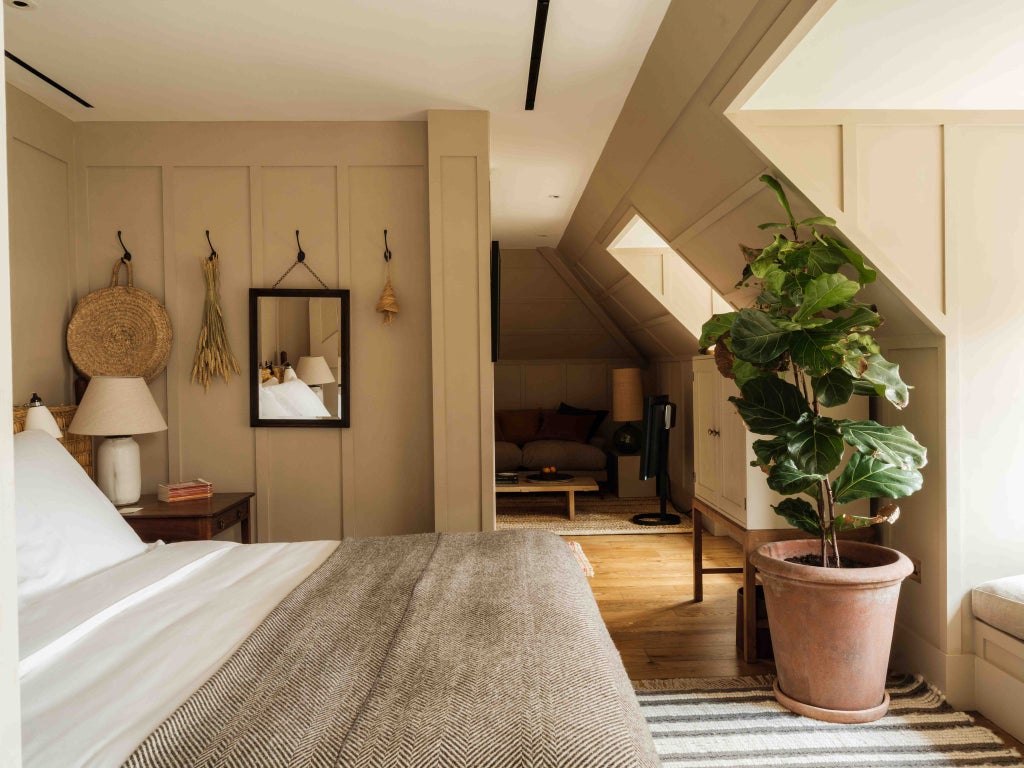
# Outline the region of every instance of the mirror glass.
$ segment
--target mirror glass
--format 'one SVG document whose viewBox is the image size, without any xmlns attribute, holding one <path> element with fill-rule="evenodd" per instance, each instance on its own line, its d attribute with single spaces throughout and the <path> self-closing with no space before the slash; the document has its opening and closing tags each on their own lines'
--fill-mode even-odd
<svg viewBox="0 0 1024 768">
<path fill-rule="evenodd" d="M 348 426 L 348 291 L 253 290 L 250 303 L 253 364 L 251 405 L 253 426 Z"/>
</svg>

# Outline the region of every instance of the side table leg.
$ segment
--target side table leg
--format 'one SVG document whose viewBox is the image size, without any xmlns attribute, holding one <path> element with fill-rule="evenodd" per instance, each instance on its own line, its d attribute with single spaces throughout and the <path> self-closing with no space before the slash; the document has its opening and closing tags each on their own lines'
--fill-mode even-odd
<svg viewBox="0 0 1024 768">
<path fill-rule="evenodd" d="M 693 530 L 693 582 L 694 602 L 703 602 L 703 575 L 702 552 L 702 538 L 703 532 L 701 511 L 695 504 L 691 511 Z"/>
</svg>

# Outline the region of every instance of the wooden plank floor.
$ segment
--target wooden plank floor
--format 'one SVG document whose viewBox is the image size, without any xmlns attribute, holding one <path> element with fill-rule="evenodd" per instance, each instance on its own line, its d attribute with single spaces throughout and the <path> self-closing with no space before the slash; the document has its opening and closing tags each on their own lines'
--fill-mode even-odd
<svg viewBox="0 0 1024 768">
<path fill-rule="evenodd" d="M 692 603 L 692 536 L 676 534 L 642 535 L 569 536 L 565 539 L 579 542 L 595 570 L 591 585 L 602 615 L 631 679 L 731 677 L 774 673 L 774 665 L 768 661 L 745 664 L 735 643 L 736 591 L 742 582 L 739 574 L 706 574 L 703 603 Z M 705 535 L 703 539 L 705 566 L 741 566 L 740 547 L 729 538 Z M 991 729 L 1024 754 L 1024 745 L 976 712 L 971 712 L 979 724 Z"/>
</svg>

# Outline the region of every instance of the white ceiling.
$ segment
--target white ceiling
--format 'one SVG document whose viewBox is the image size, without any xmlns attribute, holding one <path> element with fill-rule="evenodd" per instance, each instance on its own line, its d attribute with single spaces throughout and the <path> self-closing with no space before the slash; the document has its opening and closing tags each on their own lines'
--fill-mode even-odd
<svg viewBox="0 0 1024 768">
<path fill-rule="evenodd" d="M 1024 109 L 1024 3 L 1019 0 L 838 0 L 743 107 L 746 109 Z"/>
<path fill-rule="evenodd" d="M 5 7 L 6 49 L 95 105 L 92 110 L 80 106 L 7 61 L 7 81 L 73 120 L 155 121 L 344 120 L 423 120 L 427 109 L 482 109 L 491 112 L 492 235 L 508 248 L 556 245 L 583 190 L 670 0 L 555 0 L 551 1 L 535 112 L 523 110 L 536 3 L 531 0 L 217 0 L 135 0 L 31 0 L 37 6 L 27 11 Z"/>
</svg>

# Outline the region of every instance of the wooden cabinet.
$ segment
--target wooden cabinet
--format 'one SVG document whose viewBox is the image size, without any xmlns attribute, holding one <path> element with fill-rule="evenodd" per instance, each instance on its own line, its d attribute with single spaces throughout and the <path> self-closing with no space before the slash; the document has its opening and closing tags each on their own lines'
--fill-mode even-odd
<svg viewBox="0 0 1024 768">
<path fill-rule="evenodd" d="M 749 466 L 754 457 L 752 443 L 759 437 L 749 433 L 729 397 L 740 395 L 732 380 L 726 379 L 719 374 L 713 357 L 697 357 L 693 361 L 693 403 L 695 496 L 746 530 L 783 529 L 791 527 L 771 509 L 784 498 L 768 489 L 765 476 L 760 468 Z M 869 419 L 867 399 L 855 398 L 849 404 L 825 412 L 836 418 Z M 869 514 L 869 501 L 863 500 L 848 506 L 846 510 L 854 514 L 865 515 Z"/>
</svg>

